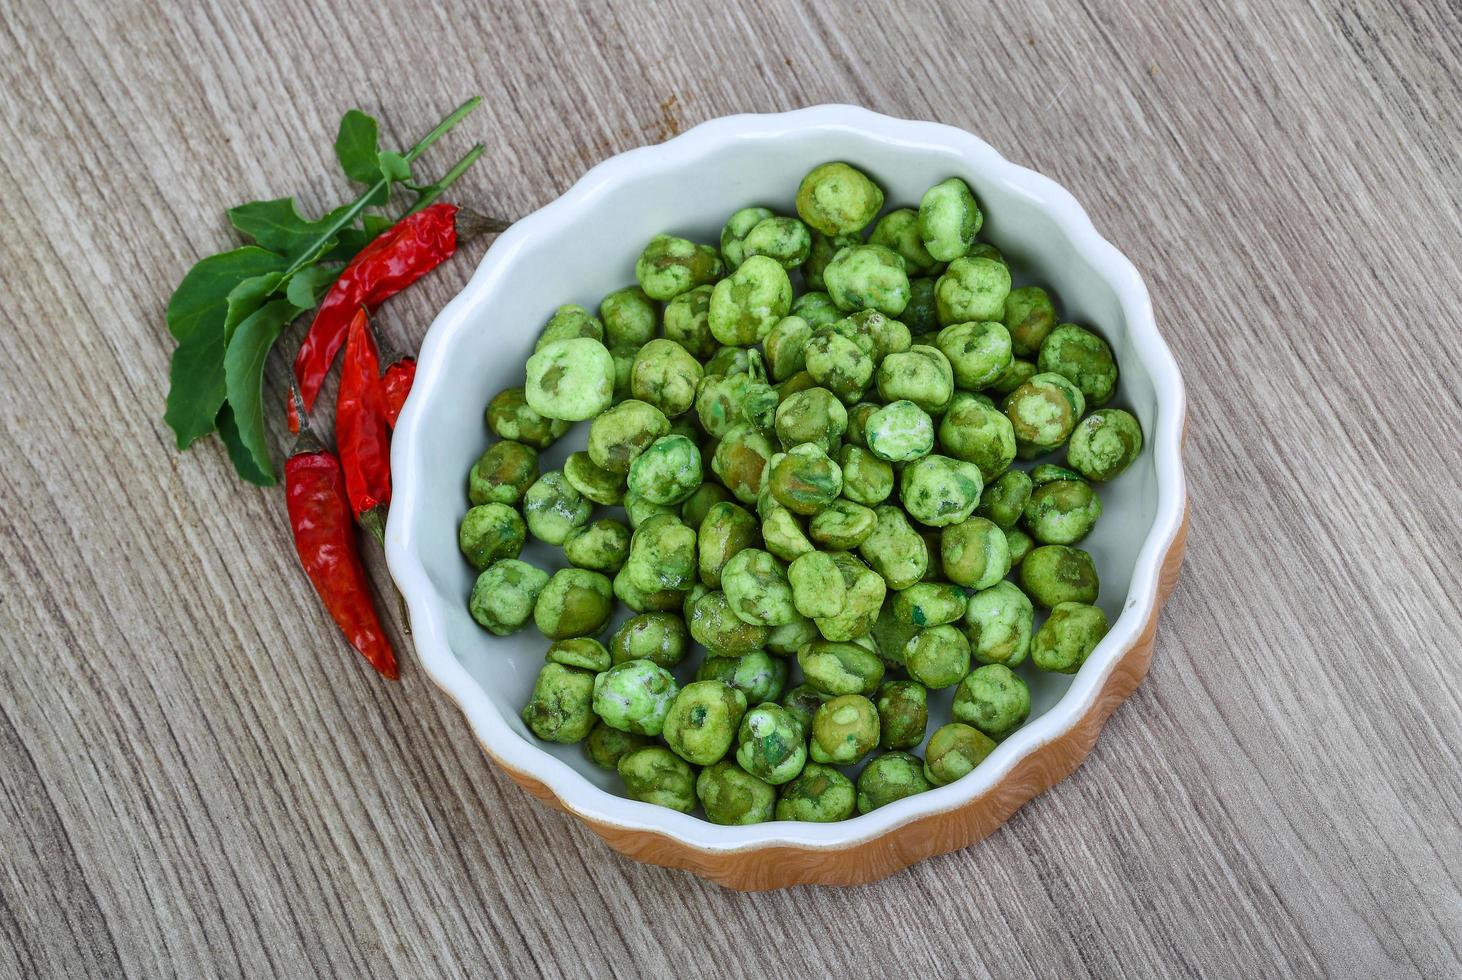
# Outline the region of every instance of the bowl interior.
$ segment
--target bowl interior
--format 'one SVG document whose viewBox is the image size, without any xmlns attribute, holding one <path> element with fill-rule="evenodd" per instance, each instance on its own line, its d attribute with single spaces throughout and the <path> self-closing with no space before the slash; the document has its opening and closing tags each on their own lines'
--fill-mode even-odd
<svg viewBox="0 0 1462 980">
<path fill-rule="evenodd" d="M 492 439 L 483 422 L 483 408 L 498 390 L 523 383 L 523 367 L 541 328 L 557 305 L 573 302 L 594 310 L 603 295 L 634 281 L 633 262 L 649 237 L 663 231 L 714 244 L 727 215 L 754 203 L 791 215 L 798 181 L 813 165 L 843 159 L 868 172 L 885 190 L 888 207 L 914 206 L 927 187 L 953 174 L 972 186 L 987 216 L 981 236 L 1005 252 L 1017 284 L 1039 283 L 1051 291 L 1061 317 L 1094 328 L 1113 345 L 1122 372 L 1116 404 L 1141 419 L 1150 446 L 1123 476 L 1099 488 L 1105 514 L 1083 546 L 1094 556 L 1102 581 L 1100 604 L 1114 624 L 1127 601 L 1135 563 L 1158 511 L 1159 487 L 1151 441 L 1159 420 L 1155 380 L 1136 351 L 1118 291 L 1030 188 L 961 148 L 834 125 L 787 128 L 769 123 L 764 132 L 753 127 L 731 140 L 697 143 L 670 154 L 667 147 L 646 148 L 619 158 L 613 181 L 585 177 L 586 193 L 564 198 L 521 223 L 490 251 L 477 275 L 486 288 L 468 303 L 465 294 L 441 315 L 463 321 L 440 351 L 430 336 L 422 363 L 436 362 L 436 372 L 411 398 L 416 424 L 405 427 L 414 444 L 393 453 L 397 466 L 408 465 L 416 490 L 409 514 L 393 510 L 392 521 L 411 522 L 404 538 L 423 567 L 447 646 L 515 736 L 562 761 L 593 784 L 618 795 L 618 777 L 589 763 L 581 747 L 539 743 L 517 717 L 542 664 L 547 641 L 531 628 L 506 639 L 490 635 L 470 618 L 466 603 L 476 575 L 456 549 L 457 525 L 466 509 L 466 472 Z M 1028 663 L 1019 670 L 1032 687 L 1032 722 L 1053 709 L 1073 679 L 1032 669 Z M 544 456 L 543 469 L 555 468 L 585 441 L 586 423 L 578 425 Z M 930 731 L 949 720 L 950 690 L 931 692 Z M 566 565 L 559 550 L 533 543 L 524 557 L 551 569 Z"/>
</svg>

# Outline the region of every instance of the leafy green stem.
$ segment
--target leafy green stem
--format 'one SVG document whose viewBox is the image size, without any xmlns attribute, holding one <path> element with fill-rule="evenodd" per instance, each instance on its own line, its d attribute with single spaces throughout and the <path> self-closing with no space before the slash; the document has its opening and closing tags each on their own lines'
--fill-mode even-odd
<svg viewBox="0 0 1462 980">
<path fill-rule="evenodd" d="M 413 214 L 429 206 L 440 196 L 442 192 L 459 178 L 485 151 L 485 144 L 479 143 L 474 146 L 438 180 L 431 184 L 420 188 L 418 199 L 403 217 Z"/>
</svg>

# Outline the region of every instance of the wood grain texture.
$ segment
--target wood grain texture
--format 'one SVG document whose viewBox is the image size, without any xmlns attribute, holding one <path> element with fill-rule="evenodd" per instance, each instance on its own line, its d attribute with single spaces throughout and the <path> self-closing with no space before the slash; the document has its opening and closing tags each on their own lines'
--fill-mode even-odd
<svg viewBox="0 0 1462 980">
<path fill-rule="evenodd" d="M 1462 240 L 1462 15 L 1450 0 L 1294 0 L 897 5 L 745 4 L 330 3 L 0 0 L 0 190 L 6 205 L 0 304 L 0 530 L 0 820 L 0 976 L 655 976 L 728 971 L 704 950 L 776 950 L 775 973 L 866 977 L 893 954 L 908 976 L 1446 976 L 1462 971 L 1462 738 L 1459 492 Z M 343 651 L 297 573 L 279 494 L 243 488 L 215 445 L 179 457 L 161 420 L 170 345 L 161 317 L 165 296 L 192 260 L 227 243 L 224 205 L 294 191 L 312 208 L 335 202 L 329 135 L 342 108 L 360 104 L 400 143 L 473 90 L 487 103 L 438 158 L 484 133 L 492 146 L 462 194 L 516 214 L 550 200 L 601 157 L 721 114 L 839 101 L 964 126 L 1074 191 L 1104 233 L 1142 268 L 1188 384 L 1191 526 L 1185 575 L 1161 619 L 1149 679 L 1114 716 L 1085 766 L 984 841 L 867 887 L 745 895 L 617 856 L 575 821 L 535 803 L 483 759 L 458 713 L 408 660 L 401 685 L 383 685 Z M 408 347 L 468 275 L 476 251 L 384 310 L 383 334 Z M 271 364 L 267 395 L 280 396 L 283 359 Z"/>
</svg>

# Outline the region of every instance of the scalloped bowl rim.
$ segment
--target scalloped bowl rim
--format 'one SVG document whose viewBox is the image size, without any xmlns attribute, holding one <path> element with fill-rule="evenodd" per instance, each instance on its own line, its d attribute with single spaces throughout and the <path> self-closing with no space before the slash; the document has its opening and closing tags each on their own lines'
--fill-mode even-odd
<svg viewBox="0 0 1462 980">
<path fill-rule="evenodd" d="M 426 673 L 458 704 L 486 752 L 499 764 L 542 783 L 565 809 L 589 821 L 626 830 L 667 835 L 696 849 L 718 853 L 786 846 L 834 850 L 875 839 L 921 817 L 960 808 L 990 791 L 1025 757 L 1066 733 L 1088 712 L 1117 662 L 1136 642 L 1159 603 L 1159 570 L 1183 523 L 1185 495 L 1181 450 L 1186 397 L 1177 364 L 1156 327 L 1147 289 L 1133 264 L 1098 233 L 1085 211 L 1067 190 L 1039 173 L 1006 160 L 993 147 L 964 130 L 938 123 L 897 119 L 852 105 L 825 105 L 777 114 L 741 114 L 709 120 L 666 142 L 624 151 L 594 166 L 563 195 L 516 222 L 493 243 L 465 288 L 441 310 L 426 334 L 419 355 L 414 392 L 432 388 L 476 308 L 498 287 L 512 257 L 534 236 L 560 229 L 616 182 L 646 169 L 671 170 L 727 142 L 809 130 L 847 130 L 900 148 L 957 150 L 984 179 L 1000 181 L 1047 212 L 1119 299 L 1135 353 L 1151 376 L 1159 409 L 1156 431 L 1148 433 L 1147 448 L 1154 453 L 1158 495 L 1154 520 L 1138 552 L 1122 612 L 1057 704 L 1005 740 L 977 769 L 960 780 L 841 822 L 825 824 L 778 821 L 734 828 L 612 794 L 514 732 L 450 648 L 411 520 L 420 495 L 416 455 L 423 432 L 422 398 L 409 397 L 395 430 L 391 459 L 396 482 L 385 546 L 390 573 L 408 605 L 417 657 Z"/>
</svg>

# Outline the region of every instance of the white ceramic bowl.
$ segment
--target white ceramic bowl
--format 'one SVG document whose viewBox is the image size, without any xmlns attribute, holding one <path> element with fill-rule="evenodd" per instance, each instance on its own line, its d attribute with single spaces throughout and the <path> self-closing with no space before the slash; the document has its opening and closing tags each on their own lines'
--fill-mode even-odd
<svg viewBox="0 0 1462 980">
<path fill-rule="evenodd" d="M 930 814 L 955 810 L 988 794 L 1024 760 L 1087 718 L 1118 660 L 1137 645 L 1160 605 L 1160 567 L 1180 543 L 1186 498 L 1180 457 L 1185 398 L 1177 366 L 1156 329 L 1147 292 L 1132 264 L 1098 234 L 1073 196 L 1047 178 L 1007 161 L 970 133 L 939 124 L 895 119 L 854 107 L 830 105 L 773 115 L 743 115 L 711 120 L 664 144 L 627 151 L 596 166 L 561 197 L 517 222 L 491 246 L 468 285 L 436 318 L 422 345 L 414 390 L 396 427 L 392 455 L 395 489 L 386 543 L 391 573 L 408 603 L 417 652 L 424 669 L 460 706 L 487 753 L 538 795 L 578 815 L 624 851 L 637 834 L 658 840 L 679 858 L 640 848 L 636 856 L 705 870 L 733 866 L 736 854 L 837 851 L 868 843 Z M 789 214 L 800 178 L 814 165 L 843 159 L 868 172 L 885 190 L 889 206 L 916 205 L 925 188 L 953 174 L 969 182 L 986 213 L 982 238 L 1002 248 L 1018 284 L 1037 281 L 1052 291 L 1062 317 L 1094 327 L 1112 343 L 1122 372 L 1116 403 L 1136 413 L 1147 436 L 1144 454 L 1124 475 L 1101 489 L 1106 513 L 1087 543 L 1102 576 L 1101 604 L 1113 625 L 1108 635 L 1073 678 L 1023 669 L 1032 691 L 1032 717 L 968 777 L 835 825 L 779 822 L 728 828 L 620 796 L 617 777 L 590 765 L 581 748 L 537 741 L 517 717 L 541 665 L 546 642 L 533 630 L 498 639 L 475 624 L 466 607 L 475 575 L 457 550 L 456 530 L 465 508 L 465 473 L 490 440 L 481 417 L 487 401 L 503 387 L 523 384 L 523 366 L 540 329 L 556 306 L 573 301 L 594 310 L 602 295 L 633 281 L 633 262 L 647 239 L 661 231 L 715 244 L 724 218 L 740 207 L 760 203 Z M 584 442 L 581 425 L 546 456 L 546 470 Z M 932 700 L 930 731 L 948 719 L 949 691 Z M 711 870 L 712 877 L 752 886 L 783 881 L 745 880 Z M 812 874 L 795 880 L 851 880 L 858 876 Z M 562 555 L 543 550 L 536 557 L 562 565 Z"/>
</svg>

